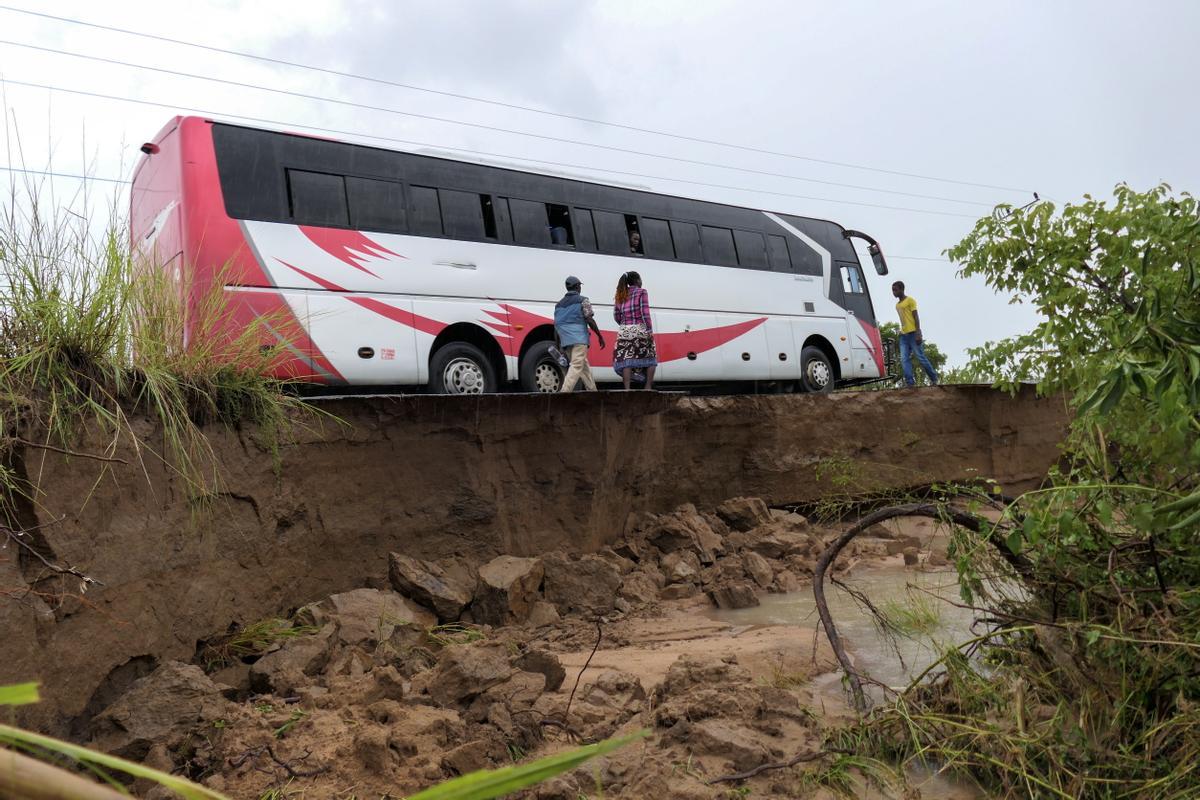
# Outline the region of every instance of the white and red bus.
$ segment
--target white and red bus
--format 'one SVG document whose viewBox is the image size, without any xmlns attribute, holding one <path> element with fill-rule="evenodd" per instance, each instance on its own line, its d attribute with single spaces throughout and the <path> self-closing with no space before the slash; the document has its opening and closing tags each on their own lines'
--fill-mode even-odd
<svg viewBox="0 0 1200 800">
<path fill-rule="evenodd" d="M 279 375 L 332 385 L 427 386 L 439 393 L 482 393 L 516 385 L 527 391 L 555 391 L 563 376 L 547 352 L 553 340 L 553 309 L 568 275 L 579 276 L 611 345 L 590 351 L 597 380 L 619 381 L 611 366 L 612 298 L 619 275 L 633 269 L 641 274 L 651 300 L 661 383 L 677 385 L 739 384 L 816 391 L 884 376 L 884 348 L 853 237 L 867 240 L 877 273 L 888 269 L 873 239 L 832 222 L 666 195 L 601 183 L 228 124 L 195 117 L 176 117 L 147 145 L 132 184 L 131 232 L 135 249 L 198 296 L 220 281 L 232 328 L 285 317 L 290 324 L 263 327 L 278 336 Z M 631 232 L 640 233 L 640 248 L 631 251 Z"/>
</svg>

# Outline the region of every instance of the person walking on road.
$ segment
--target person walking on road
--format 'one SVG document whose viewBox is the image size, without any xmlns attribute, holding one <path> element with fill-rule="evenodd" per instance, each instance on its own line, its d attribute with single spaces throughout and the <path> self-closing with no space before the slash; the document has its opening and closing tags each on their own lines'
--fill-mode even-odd
<svg viewBox="0 0 1200 800">
<path fill-rule="evenodd" d="M 606 342 L 594 319 L 594 313 L 589 299 L 581 294 L 582 281 L 573 275 L 565 280 L 566 295 L 556 304 L 554 317 L 556 341 L 559 347 L 569 359 L 570 363 L 560 391 L 572 392 L 581 379 L 586 390 L 595 391 L 597 387 L 588 362 L 589 328 L 596 334 L 601 349 L 606 348 Z"/>
<path fill-rule="evenodd" d="M 915 299 L 905 294 L 905 284 L 897 280 L 892 286 L 893 295 L 898 299 L 896 306 L 900 321 L 899 355 L 906 387 L 915 386 L 915 379 L 911 359 L 914 354 L 932 385 L 938 385 L 938 377 L 931 363 L 925 354 L 923 344 L 923 337 Z"/>
<path fill-rule="evenodd" d="M 614 317 L 619 326 L 618 338 L 614 348 L 614 369 L 622 377 L 625 389 L 630 389 L 634 369 L 645 369 L 645 389 L 652 389 L 657 360 L 648 295 L 637 272 L 631 271 L 623 274 L 619 280 L 615 295 Z"/>
</svg>

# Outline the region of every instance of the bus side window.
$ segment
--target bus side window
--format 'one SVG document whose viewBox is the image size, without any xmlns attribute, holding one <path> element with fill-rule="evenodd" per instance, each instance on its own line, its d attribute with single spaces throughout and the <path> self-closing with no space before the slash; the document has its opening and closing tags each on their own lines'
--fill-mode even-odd
<svg viewBox="0 0 1200 800">
<path fill-rule="evenodd" d="M 496 218 L 496 209 L 491 195 L 485 194 L 479 194 L 480 208 L 484 224 L 484 237 L 490 239 L 498 239 L 498 228 Z"/>
<path fill-rule="evenodd" d="M 576 245 L 580 250 L 595 251 L 597 247 L 596 234 L 591 209 L 573 208 L 572 220 L 574 224 L 575 238 Z"/>
<path fill-rule="evenodd" d="M 286 169 L 291 217 L 293 221 L 303 225 L 349 227 L 345 182 L 341 175 Z"/>
<path fill-rule="evenodd" d="M 439 236 L 443 233 L 440 207 L 437 188 L 409 185 L 410 223 L 411 232 L 416 235 Z"/>
<path fill-rule="evenodd" d="M 629 255 L 643 255 L 645 251 L 639 224 L 638 217 L 633 214 L 625 214 L 624 218 L 626 229 L 626 233 L 627 245 L 626 250 Z"/>
<path fill-rule="evenodd" d="M 763 237 L 761 233 L 739 230 L 735 230 L 734 235 L 738 258 L 738 262 L 740 266 L 753 269 L 767 269 L 767 255 Z"/>
<path fill-rule="evenodd" d="M 558 245 L 575 246 L 575 240 L 570 217 L 570 213 L 566 205 L 546 203 L 546 213 L 548 218 L 552 245 Z"/>
<path fill-rule="evenodd" d="M 705 262 L 709 264 L 728 266 L 737 266 L 737 258 L 734 246 L 733 234 L 732 229 L 709 226 L 702 226 L 702 237 Z"/>
<path fill-rule="evenodd" d="M 510 198 L 509 202 L 512 219 L 515 241 L 520 244 L 547 246 L 552 242 L 548 225 L 548 218 L 545 204 Z"/>
<path fill-rule="evenodd" d="M 700 263 L 704 261 L 701 248 L 699 231 L 696 224 L 671 221 L 670 228 L 678 260 Z"/>
<path fill-rule="evenodd" d="M 841 271 L 843 282 L 843 289 L 846 294 L 865 294 L 861 272 L 857 265 L 841 265 Z"/>
<path fill-rule="evenodd" d="M 624 215 L 606 211 L 597 210 L 593 212 L 599 252 L 622 255 L 629 255 L 629 248 L 628 233 Z"/>
<path fill-rule="evenodd" d="M 676 257 L 668 222 L 664 220 L 644 217 L 641 221 L 641 228 L 642 242 L 645 254 L 650 258 L 672 260 Z"/>
<path fill-rule="evenodd" d="M 347 177 L 345 181 L 349 204 L 351 225 L 356 229 L 372 231 L 401 233 L 405 231 L 405 212 L 403 186 L 400 182 L 351 177 Z"/>
<path fill-rule="evenodd" d="M 781 235 L 768 234 L 768 249 L 772 271 L 781 272 L 793 272 L 792 266 L 788 251 L 786 239 Z"/>
<path fill-rule="evenodd" d="M 793 237 L 788 237 L 787 244 L 794 272 L 804 275 L 822 276 L 824 271 L 820 255 L 803 241 Z"/>
<path fill-rule="evenodd" d="M 439 189 L 439 195 L 444 231 L 448 237 L 463 239 L 481 239 L 485 237 L 485 226 L 481 206 L 477 194 L 453 190 Z"/>
</svg>

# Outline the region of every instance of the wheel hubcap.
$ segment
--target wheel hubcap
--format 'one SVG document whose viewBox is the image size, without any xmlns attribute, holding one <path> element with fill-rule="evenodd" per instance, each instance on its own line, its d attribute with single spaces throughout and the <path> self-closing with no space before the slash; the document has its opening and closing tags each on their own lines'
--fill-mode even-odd
<svg viewBox="0 0 1200 800">
<path fill-rule="evenodd" d="M 823 388 L 829 383 L 830 377 L 830 368 L 823 362 L 815 359 L 809 362 L 807 370 L 810 382 L 815 386 Z"/>
<path fill-rule="evenodd" d="M 535 389 L 537 392 L 548 393 L 558 392 L 562 384 L 562 377 L 558 369 L 548 360 L 537 365 L 534 372 L 534 377 Z"/>
<path fill-rule="evenodd" d="M 447 393 L 452 394 L 483 394 L 485 389 L 485 375 L 481 366 L 471 359 L 460 357 L 452 360 L 447 364 L 443 372 L 443 384 Z"/>
</svg>

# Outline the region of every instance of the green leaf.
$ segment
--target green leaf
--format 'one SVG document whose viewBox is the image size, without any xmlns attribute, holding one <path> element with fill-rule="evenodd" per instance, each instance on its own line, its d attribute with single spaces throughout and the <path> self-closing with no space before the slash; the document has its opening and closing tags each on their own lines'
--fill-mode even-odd
<svg viewBox="0 0 1200 800">
<path fill-rule="evenodd" d="M 482 770 L 448 781 L 409 797 L 408 800 L 487 800 L 500 797 L 541 782 L 576 767 L 590 759 L 610 752 L 649 735 L 648 729 L 631 735 L 578 748 L 567 752 L 547 757 L 528 764 L 505 767 L 493 770 Z"/>
<path fill-rule="evenodd" d="M 224 795 L 185 779 L 144 766 L 130 761 L 53 738 L 6 725 L 0 723 L 0 743 L 30 745 L 67 756 L 87 765 L 103 767 L 148 780 L 168 788 L 187 800 L 229 800 Z"/>
<path fill-rule="evenodd" d="M 1108 415 L 1120 400 L 1123 396 L 1126 390 L 1126 378 L 1123 373 L 1115 380 L 1112 388 L 1099 405 L 1098 413 L 1102 416 Z"/>
<path fill-rule="evenodd" d="M 1006 545 L 1009 551 L 1015 554 L 1019 554 L 1021 552 L 1024 540 L 1021 530 L 1014 530 L 1006 537 Z"/>
<path fill-rule="evenodd" d="M 37 681 L 0 687 L 0 705 L 25 705 L 39 702 L 38 685 Z"/>
</svg>

